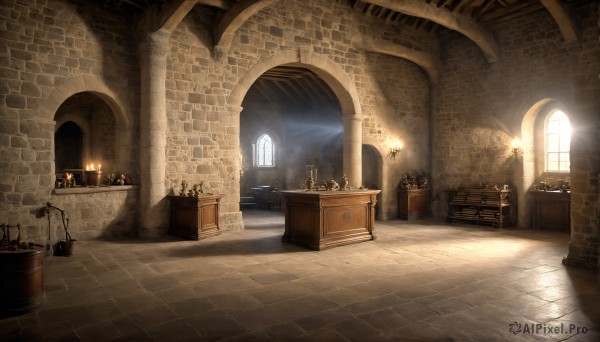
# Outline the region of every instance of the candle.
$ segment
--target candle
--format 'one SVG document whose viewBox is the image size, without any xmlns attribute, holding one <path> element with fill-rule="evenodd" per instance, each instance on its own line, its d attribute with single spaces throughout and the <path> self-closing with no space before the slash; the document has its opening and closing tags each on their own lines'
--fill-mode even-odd
<svg viewBox="0 0 600 342">
<path fill-rule="evenodd" d="M 99 164 L 98 167 L 98 171 L 101 171 L 101 164 Z"/>
</svg>

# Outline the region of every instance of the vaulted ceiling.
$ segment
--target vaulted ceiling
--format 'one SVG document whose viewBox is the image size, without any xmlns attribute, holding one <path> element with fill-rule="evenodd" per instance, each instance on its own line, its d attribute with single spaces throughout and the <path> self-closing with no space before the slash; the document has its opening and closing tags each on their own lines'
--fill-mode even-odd
<svg viewBox="0 0 600 342">
<path fill-rule="evenodd" d="M 576 20 L 572 15 L 572 8 L 596 0 L 331 0 L 342 4 L 346 4 L 373 23 L 409 26 L 415 29 L 436 33 L 445 30 L 454 30 L 472 40 L 479 46 L 487 60 L 491 63 L 498 61 L 498 46 L 489 25 L 539 11 L 548 10 L 558 26 L 566 43 L 572 43 L 578 41 L 578 30 Z M 84 0 L 87 4 L 91 3 L 132 16 L 153 10 L 157 13 L 159 26 L 154 29 L 173 29 L 182 18 L 195 6 L 204 6 L 213 10 L 220 21 L 215 24 L 214 41 L 215 55 L 226 54 L 237 29 L 250 17 L 261 9 L 274 3 L 279 0 Z M 265 72 L 255 83 L 256 92 L 267 99 L 283 98 L 292 103 L 321 102 L 328 101 L 335 104 L 335 97 L 333 93 L 317 75 L 307 69 L 289 66 L 281 66 Z M 407 59 L 421 66 L 429 76 L 431 81 L 435 83 L 439 74 L 439 56 L 423 56 L 422 52 L 413 51 L 405 47 L 395 47 L 372 42 L 363 49 Z"/>
</svg>

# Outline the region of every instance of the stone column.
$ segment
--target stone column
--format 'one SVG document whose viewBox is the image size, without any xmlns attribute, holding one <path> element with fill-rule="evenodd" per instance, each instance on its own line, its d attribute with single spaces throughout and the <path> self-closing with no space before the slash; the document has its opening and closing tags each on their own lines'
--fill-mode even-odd
<svg viewBox="0 0 600 342">
<path fill-rule="evenodd" d="M 343 171 L 349 180 L 349 185 L 356 187 L 362 186 L 362 118 L 352 115 L 343 115 L 342 118 L 344 130 L 343 147 Z"/>
<path fill-rule="evenodd" d="M 166 227 L 166 220 L 167 214 L 165 197 L 166 193 L 165 177 L 166 163 L 166 132 L 167 128 L 166 107 L 166 62 L 170 32 L 160 30 L 146 35 L 145 39 L 139 44 L 141 71 L 141 86 L 140 145 L 140 235 L 144 237 L 154 237 L 162 234 L 162 227 Z"/>
</svg>

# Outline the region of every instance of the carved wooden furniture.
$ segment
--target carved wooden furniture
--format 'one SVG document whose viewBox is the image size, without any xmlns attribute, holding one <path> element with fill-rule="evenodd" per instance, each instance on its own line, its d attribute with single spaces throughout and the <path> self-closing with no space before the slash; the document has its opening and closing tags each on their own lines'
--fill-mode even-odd
<svg viewBox="0 0 600 342">
<path fill-rule="evenodd" d="M 544 229 L 570 232 L 570 207 L 571 199 L 570 193 L 563 193 L 559 191 L 530 191 L 532 199 L 533 219 L 533 229 Z"/>
<path fill-rule="evenodd" d="M 399 219 L 408 220 L 419 219 L 424 218 L 430 215 L 430 189 L 412 189 L 410 190 L 399 190 L 397 193 L 397 205 L 398 211 L 397 215 Z"/>
<path fill-rule="evenodd" d="M 0 316 L 6 315 L 6 316 L 22 314 L 34 310 L 44 301 L 45 297 L 43 289 L 43 263 L 44 253 L 39 250 L 28 249 L 26 250 L 0 250 Z"/>
<path fill-rule="evenodd" d="M 500 228 L 506 227 L 512 224 L 512 190 L 499 190 L 487 188 L 481 189 L 461 189 L 448 191 L 448 206 L 447 221 L 459 220 L 475 224 L 488 224 Z"/>
<path fill-rule="evenodd" d="M 188 239 L 197 240 L 220 234 L 219 225 L 219 205 L 221 198 L 225 195 L 202 195 L 198 197 L 169 196 L 170 206 L 170 217 L 169 234 Z"/>
<path fill-rule="evenodd" d="M 299 190 L 297 191 L 281 191 L 285 205 L 285 232 L 281 240 L 285 242 L 301 245 L 314 250 L 321 250 L 337 246 L 365 241 L 374 239 L 374 224 L 376 197 L 380 190 L 321 191 L 311 191 Z"/>
</svg>

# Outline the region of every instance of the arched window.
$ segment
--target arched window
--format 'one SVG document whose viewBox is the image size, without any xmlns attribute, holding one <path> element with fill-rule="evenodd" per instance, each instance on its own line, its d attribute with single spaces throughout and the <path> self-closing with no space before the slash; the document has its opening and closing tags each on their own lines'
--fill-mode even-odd
<svg viewBox="0 0 600 342">
<path fill-rule="evenodd" d="M 267 134 L 263 134 L 258 137 L 256 145 L 256 167 L 275 167 L 275 148 L 274 143 L 271 137 Z"/>
<path fill-rule="evenodd" d="M 545 168 L 547 172 L 570 172 L 570 164 L 569 153 L 570 149 L 571 127 L 569 120 L 566 114 L 560 110 L 555 110 L 547 118 L 544 129 L 545 145 Z"/>
</svg>

